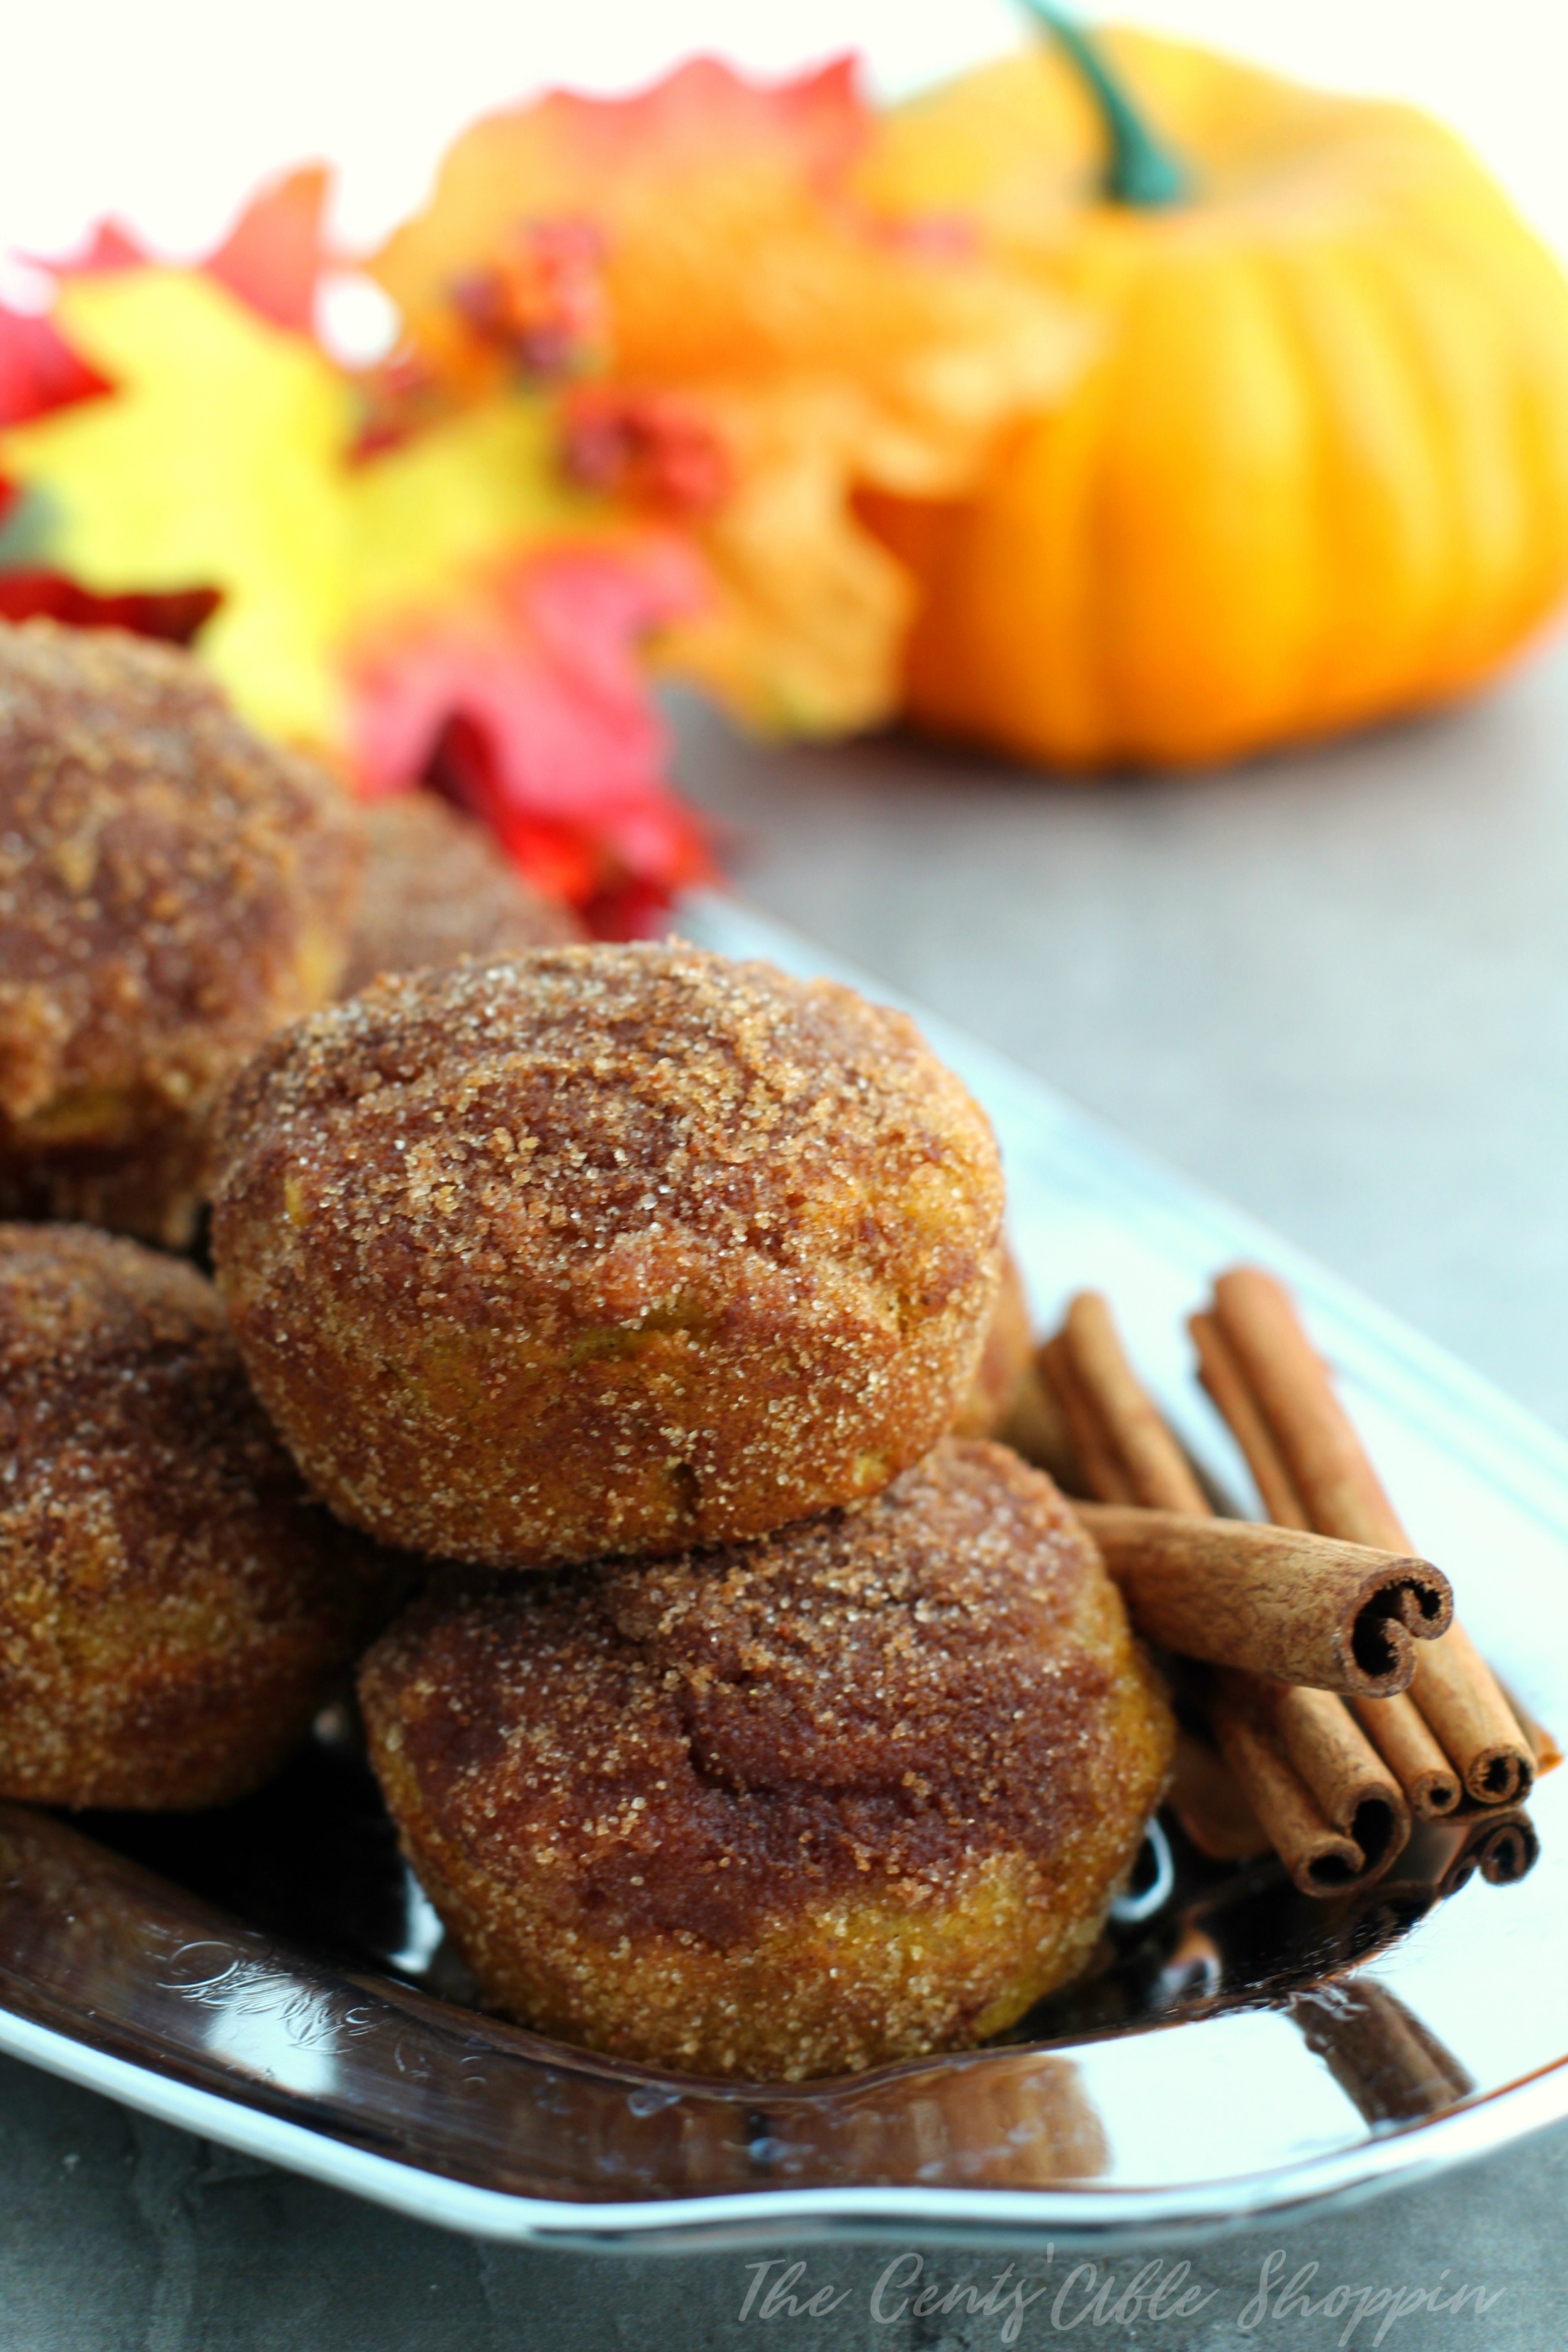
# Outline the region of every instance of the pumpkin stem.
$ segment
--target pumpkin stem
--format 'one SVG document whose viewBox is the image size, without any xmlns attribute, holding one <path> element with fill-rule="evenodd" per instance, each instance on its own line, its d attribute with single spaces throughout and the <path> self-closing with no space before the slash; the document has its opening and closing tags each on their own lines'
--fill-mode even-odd
<svg viewBox="0 0 1568 2352">
<path fill-rule="evenodd" d="M 1083 27 L 1049 0 L 1021 0 L 1026 11 L 1048 32 L 1074 66 L 1099 105 L 1110 145 L 1101 192 L 1110 202 L 1138 208 L 1157 208 L 1183 202 L 1191 193 L 1191 175 L 1184 166 L 1153 134 L 1096 42 Z"/>
</svg>

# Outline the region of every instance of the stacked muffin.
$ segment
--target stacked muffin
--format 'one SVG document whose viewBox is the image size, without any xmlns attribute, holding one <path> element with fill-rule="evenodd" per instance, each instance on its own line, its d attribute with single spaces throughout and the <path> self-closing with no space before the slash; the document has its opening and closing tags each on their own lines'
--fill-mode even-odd
<svg viewBox="0 0 1568 2352">
<path fill-rule="evenodd" d="M 559 919 L 475 884 L 471 961 L 383 979 L 315 1013 L 345 973 L 443 961 L 463 944 L 430 843 L 484 860 L 456 818 L 416 806 L 371 843 L 385 885 L 368 907 L 351 878 L 365 840 L 328 784 L 246 738 L 179 656 L 25 630 L 0 636 L 0 1204 L 185 1241 L 208 1183 L 219 1299 L 193 1267 L 76 1226 L 0 1232 L 0 1352 L 9 1444 L 0 1546 L 0 1790 L 68 1803 L 200 1804 L 234 1795 L 277 1764 L 324 1690 L 416 1577 L 423 1591 L 363 1658 L 359 1678 L 373 1759 L 413 1864 L 490 2000 L 551 2033 L 660 2064 L 771 2079 L 838 2071 L 984 2038 L 1082 1965 L 1164 1780 L 1170 1723 L 1093 1549 L 1043 1475 L 970 1436 L 1003 1411 L 1027 1319 L 1002 1304 L 1002 1176 L 984 1118 L 905 1020 L 838 988 L 673 947 L 526 946 Z"/>
<path fill-rule="evenodd" d="M 241 1074 L 218 1126 L 213 1240 L 218 1276 L 254 1384 L 318 1495 L 366 1534 L 455 1562 L 366 1659 L 360 1683 L 374 1761 L 416 1869 L 489 1996 L 552 2032 L 676 2066 L 768 2077 L 835 2071 L 986 2035 L 1081 1964 L 1159 1793 L 1166 1724 L 1100 1563 L 1047 1479 L 999 1448 L 945 1435 L 969 1398 L 1001 1279 L 1002 1173 L 984 1118 L 905 1020 L 837 987 L 676 947 L 552 949 L 387 982 L 275 1038 Z"/>
</svg>

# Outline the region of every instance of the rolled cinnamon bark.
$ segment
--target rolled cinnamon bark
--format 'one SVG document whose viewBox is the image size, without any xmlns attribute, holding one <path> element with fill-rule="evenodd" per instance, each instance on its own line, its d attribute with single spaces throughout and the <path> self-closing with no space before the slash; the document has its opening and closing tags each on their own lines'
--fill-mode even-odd
<svg viewBox="0 0 1568 2352">
<path fill-rule="evenodd" d="M 1234 1353 L 1213 1315 L 1202 1313 L 1191 1317 L 1188 1326 L 1197 1354 L 1200 1381 L 1232 1433 L 1252 1475 L 1268 1518 L 1281 1527 L 1309 1529 L 1311 1523 Z"/>
<path fill-rule="evenodd" d="M 1259 1268 L 1239 1267 L 1220 1276 L 1215 1286 L 1215 1318 L 1255 1399 L 1311 1526 L 1323 1533 L 1396 1550 L 1409 1549 L 1408 1538 L 1284 1286 Z M 1492 1674 L 1460 1627 L 1456 1624 L 1419 1654 L 1411 1690 L 1413 1702 L 1471 1796 L 1482 1803 L 1515 1803 L 1527 1793 L 1534 1776 L 1534 1756 Z"/>
<path fill-rule="evenodd" d="M 1440 1634 L 1452 1616 L 1452 1598 L 1445 1578 L 1426 1562 L 1296 1530 L 1117 1504 L 1084 1504 L 1078 1508 L 1126 1599 L 1134 1625 L 1149 1638 L 1184 1656 L 1241 1668 L 1283 1682 L 1370 1697 L 1407 1689 L 1415 1671 L 1416 1644 Z"/>
<path fill-rule="evenodd" d="M 1065 1415 L 1036 1353 L 1015 1390 L 998 1438 L 1025 1459 L 1046 1471 L 1065 1492 L 1072 1492 L 1081 1482 Z"/>
<path fill-rule="evenodd" d="M 1037 1361 L 1061 1409 L 1086 1493 L 1103 1501 L 1132 1502 L 1138 1498 L 1113 1442 L 1080 1381 L 1065 1331 L 1044 1343 L 1037 1355 Z"/>
<path fill-rule="evenodd" d="M 1240 1681 L 1215 1693 L 1209 1717 L 1223 1757 L 1245 1791 L 1248 1802 L 1297 1886 L 1311 1896 L 1340 1894 L 1373 1874 L 1353 1838 L 1332 1825 L 1290 1760 L 1256 1687 Z"/>
<path fill-rule="evenodd" d="M 1258 1704 L 1270 1717 L 1281 1745 L 1333 1827 L 1351 1838 L 1362 1852 L 1366 1871 L 1375 1871 L 1405 1847 L 1410 1833 L 1410 1813 L 1398 1781 L 1358 1727 L 1349 1710 L 1331 1695 L 1315 1689 L 1265 1684 L 1258 1688 Z"/>
<path fill-rule="evenodd" d="M 1514 1688 L 1498 1676 L 1499 1686 L 1531 1746 L 1537 1778 L 1542 1777 L 1558 1768 L 1563 1761 L 1563 1749 L 1554 1737 L 1521 1699 Z"/>
<path fill-rule="evenodd" d="M 1241 1783 L 1219 1752 L 1189 1730 L 1178 1726 L 1168 1801 L 1188 1839 L 1205 1857 L 1216 1862 L 1251 1861 L 1271 1851 L 1273 1843 L 1248 1801 Z"/>
<path fill-rule="evenodd" d="M 1320 1895 L 1366 1883 L 1394 1860 L 1408 1823 L 1397 1784 L 1385 1772 L 1380 1791 L 1391 1824 L 1386 1849 L 1374 1867 L 1343 1829 L 1331 1822 L 1325 1807 L 1353 1822 L 1354 1807 L 1344 1809 L 1343 1751 L 1355 1731 L 1339 1698 L 1323 1694 L 1313 1702 L 1323 1716 L 1341 1717 L 1341 1738 L 1296 1739 L 1304 1765 L 1325 1777 L 1316 1793 L 1287 1751 L 1272 1709 L 1260 1696 L 1257 1709 L 1236 1709 L 1229 1754 L 1215 1755 L 1191 1738 L 1179 1742 L 1172 1802 L 1198 1849 L 1215 1859 L 1247 1859 L 1273 1844 L 1303 1890 Z M 1173 1435 L 1125 1357 L 1109 1307 L 1099 1298 L 1085 1314 L 1076 1300 L 1062 1331 L 1037 1352 L 1037 1361 L 1071 1427 L 1087 1488 L 1103 1503 L 1133 1502 L 1153 1507 L 1165 1496 L 1185 1492 L 1196 1524 L 1214 1525 L 1210 1507 Z M 1122 1423 L 1136 1419 L 1138 1444 L 1122 1444 Z M 1089 1379 L 1080 1372 L 1079 1351 L 1086 1349 L 1093 1360 Z M 1382 1833 L 1375 1813 L 1364 1823 L 1377 1845 Z"/>
<path fill-rule="evenodd" d="M 1110 1432 L 1130 1489 L 1128 1499 L 1163 1511 L 1205 1517 L 1209 1503 L 1159 1411 L 1137 1378 L 1122 1349 L 1105 1297 L 1096 1291 L 1079 1293 L 1070 1302 L 1062 1336 L 1071 1372 L 1101 1427 Z"/>
<path fill-rule="evenodd" d="M 1350 1701 L 1352 1714 L 1398 1780 L 1415 1820 L 1437 1820 L 1451 1814 L 1461 1801 L 1463 1792 L 1460 1779 L 1410 1696 Z"/>
</svg>

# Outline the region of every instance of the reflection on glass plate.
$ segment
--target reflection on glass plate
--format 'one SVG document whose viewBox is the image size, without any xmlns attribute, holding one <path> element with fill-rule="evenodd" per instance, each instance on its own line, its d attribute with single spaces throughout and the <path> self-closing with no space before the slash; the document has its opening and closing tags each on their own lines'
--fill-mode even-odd
<svg viewBox="0 0 1568 2352">
<path fill-rule="evenodd" d="M 1208 1863 L 1166 1822 L 1086 1978 L 1043 2003 L 998 2045 L 842 2082 L 780 2087 L 703 2084 L 574 2053 L 482 2015 L 396 1845 L 346 1713 L 331 1711 L 309 1750 L 268 1790 L 219 1815 L 61 1820 L 0 1807 L 0 2046 L 203 2133 L 435 2221 L 485 2233 L 598 2243 L 798 2238 L 814 2229 L 1005 2240 L 1201 2226 L 1391 2181 L 1499 2144 L 1568 2110 L 1568 2019 L 1557 1986 L 1568 1930 L 1568 1771 L 1546 1780 L 1522 1811 L 1426 1827 L 1380 1885 L 1331 1903 L 1300 1896 L 1273 1861 L 1237 1868 Z M 1246 1497 L 1247 1474 L 1189 1372 L 1183 1322 L 1220 1265 L 1242 1255 L 1268 1261 L 1296 1286 L 1415 1539 L 1453 1574 L 1470 1629 L 1531 1707 L 1560 1730 L 1568 1720 L 1568 1633 L 1555 1601 L 1568 1564 L 1568 1449 L 1464 1370 L 1233 1212 L 1138 1156 L 1002 1060 L 929 1018 L 927 1034 L 988 1106 L 1006 1157 L 1014 1236 L 1043 1324 L 1078 1286 L 1107 1289 L 1135 1355 L 1197 1461 L 1226 1488 Z M 682 927 L 712 946 L 820 971 L 831 960 L 732 905 L 704 901 Z"/>
</svg>

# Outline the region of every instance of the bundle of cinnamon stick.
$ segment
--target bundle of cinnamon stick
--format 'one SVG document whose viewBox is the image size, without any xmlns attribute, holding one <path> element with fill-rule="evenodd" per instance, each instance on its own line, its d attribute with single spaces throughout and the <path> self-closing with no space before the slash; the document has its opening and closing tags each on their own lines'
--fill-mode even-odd
<svg viewBox="0 0 1568 2352">
<path fill-rule="evenodd" d="M 1181 1659 L 1208 1662 L 1189 1678 L 1214 1735 L 1214 1749 L 1185 1734 L 1178 1746 L 1174 1804 L 1196 1843 L 1216 1858 L 1243 1859 L 1273 1847 L 1305 1893 L 1342 1893 L 1383 1874 L 1406 1843 L 1414 1821 L 1520 1804 L 1536 1773 L 1559 1759 L 1546 1734 L 1510 1702 L 1455 1618 L 1447 1580 L 1415 1554 L 1285 1289 L 1269 1275 L 1244 1266 L 1218 1277 L 1211 1307 L 1192 1319 L 1201 1378 L 1246 1457 L 1272 1527 L 1222 1519 L 1127 1356 L 1103 1297 L 1082 1292 L 1036 1360 L 1070 1433 L 1081 1490 L 1096 1500 L 1082 1509 L 1141 1631 Z"/>
</svg>

